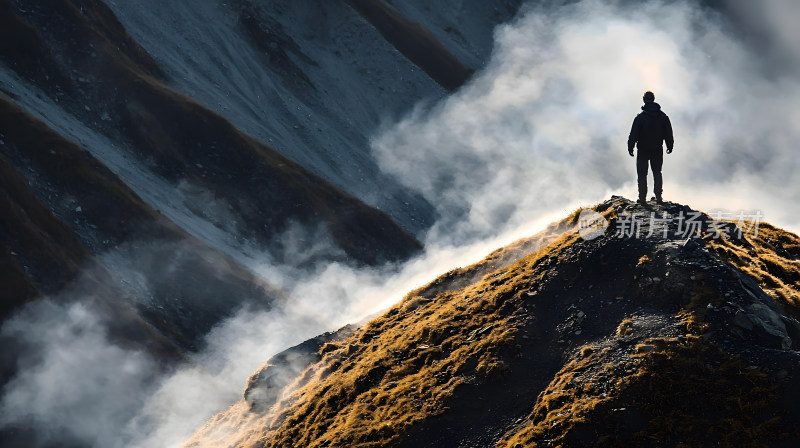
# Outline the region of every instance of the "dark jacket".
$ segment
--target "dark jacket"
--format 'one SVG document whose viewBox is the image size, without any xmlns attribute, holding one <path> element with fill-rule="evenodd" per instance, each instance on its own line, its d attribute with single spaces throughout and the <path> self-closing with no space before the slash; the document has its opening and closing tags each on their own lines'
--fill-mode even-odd
<svg viewBox="0 0 800 448">
<path fill-rule="evenodd" d="M 653 102 L 646 103 L 642 108 L 643 112 L 637 115 L 633 122 L 628 141 L 628 150 L 632 151 L 635 145 L 641 151 L 649 153 L 663 150 L 662 142 L 666 142 L 667 149 L 671 151 L 674 143 L 672 127 L 669 118 L 661 109 L 660 104 Z"/>
</svg>

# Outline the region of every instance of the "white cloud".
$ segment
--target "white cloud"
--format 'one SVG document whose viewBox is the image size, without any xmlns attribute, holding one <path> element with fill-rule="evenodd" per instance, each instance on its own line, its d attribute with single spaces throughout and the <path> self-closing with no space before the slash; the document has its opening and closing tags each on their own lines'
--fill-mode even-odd
<svg viewBox="0 0 800 448">
<path fill-rule="evenodd" d="M 18 364 L 21 372 L 5 386 L 0 408 L 0 426 L 15 425 L 24 427 L 32 423 L 36 429 L 36 438 L 40 441 L 69 440 L 92 441 L 97 446 L 114 446 L 120 442 L 119 424 L 133 417 L 146 396 L 157 370 L 151 359 L 145 354 L 121 348 L 108 342 L 104 329 L 93 310 L 82 304 L 63 306 L 48 300 L 43 300 L 28 306 L 20 315 L 4 324 L 0 333 L 3 339 L 23 341 L 27 349 L 19 353 Z"/>
<path fill-rule="evenodd" d="M 798 176 L 794 153 L 800 132 L 794 105 L 800 97 L 794 75 L 765 76 L 764 59 L 731 31 L 735 29 L 718 14 L 688 2 L 648 2 L 636 7 L 589 0 L 557 8 L 532 7 L 520 19 L 497 30 L 495 55 L 486 70 L 470 84 L 438 106 L 417 112 L 376 138 L 373 151 L 383 167 L 410 188 L 421 192 L 443 216 L 430 235 L 465 244 L 516 226 L 563 204 L 598 202 L 613 192 L 635 197 L 635 167 L 625 150 L 628 131 L 646 90 L 652 90 L 674 124 L 676 142 L 675 153 L 665 158 L 665 198 L 700 208 L 728 207 L 733 202 L 749 209 L 762 209 L 768 220 L 797 229 Z M 782 41 L 786 33 L 778 26 L 775 39 Z"/>
</svg>

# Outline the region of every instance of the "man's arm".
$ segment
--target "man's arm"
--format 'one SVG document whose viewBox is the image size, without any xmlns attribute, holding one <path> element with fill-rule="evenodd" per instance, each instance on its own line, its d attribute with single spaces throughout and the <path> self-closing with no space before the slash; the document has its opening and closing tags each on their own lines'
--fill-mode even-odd
<svg viewBox="0 0 800 448">
<path fill-rule="evenodd" d="M 669 118 L 665 113 L 664 118 L 665 118 L 664 127 L 665 125 L 664 132 L 664 139 L 666 143 L 667 149 L 668 154 L 672 153 L 674 144 L 673 132 L 671 124 Z"/>
<path fill-rule="evenodd" d="M 634 147 L 639 137 L 639 116 L 637 115 L 633 122 L 631 130 L 629 135 L 628 142 L 628 151 L 631 156 L 635 155 L 634 154 Z"/>
</svg>

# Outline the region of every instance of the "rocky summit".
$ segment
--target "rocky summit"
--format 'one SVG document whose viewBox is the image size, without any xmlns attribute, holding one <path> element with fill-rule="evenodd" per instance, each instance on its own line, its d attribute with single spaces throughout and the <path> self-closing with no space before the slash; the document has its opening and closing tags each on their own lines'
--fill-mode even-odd
<svg viewBox="0 0 800 448">
<path fill-rule="evenodd" d="M 327 334 L 274 358 L 248 380 L 246 398 L 207 422 L 185 446 L 294 447 L 423 447 L 742 446 L 793 446 L 800 437 L 800 407 L 797 403 L 800 335 L 800 237 L 760 221 L 760 215 L 711 216 L 676 203 L 641 205 L 616 196 L 592 208 L 579 210 L 536 235 L 496 251 L 480 263 L 446 273 L 431 284 L 409 293 L 400 303 L 358 329 Z"/>
</svg>

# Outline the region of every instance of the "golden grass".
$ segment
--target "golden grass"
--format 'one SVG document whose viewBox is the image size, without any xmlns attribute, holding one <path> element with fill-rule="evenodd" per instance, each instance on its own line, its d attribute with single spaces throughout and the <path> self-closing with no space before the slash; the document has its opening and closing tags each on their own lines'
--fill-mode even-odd
<svg viewBox="0 0 800 448">
<path fill-rule="evenodd" d="M 627 336 L 633 333 L 633 320 L 626 318 L 620 324 L 617 329 L 616 334 L 619 336 Z"/>
<path fill-rule="evenodd" d="M 533 236 L 520 239 L 506 246 L 492 252 L 482 260 L 470 266 L 455 269 L 444 274 L 429 284 L 412 291 L 407 295 L 406 304 L 410 297 L 431 298 L 444 291 L 460 289 L 478 281 L 485 275 L 514 263 L 524 256 L 538 251 L 549 245 L 568 232 L 575 230 L 578 222 L 579 214 L 584 209 L 578 208 L 570 214 L 567 218 L 550 224 L 542 231 Z M 613 208 L 603 214 L 608 218 L 614 213 Z"/>
<path fill-rule="evenodd" d="M 800 254 L 800 236 L 783 230 L 766 223 L 760 223 L 758 230 L 758 235 L 744 234 L 744 243 L 731 239 L 721 238 L 709 240 L 709 246 L 719 258 L 734 266 L 743 272 L 752 276 L 763 290 L 781 304 L 788 305 L 788 310 L 796 316 L 800 314 Z"/>
<path fill-rule="evenodd" d="M 595 380 L 576 382 L 577 377 L 592 370 L 596 370 L 602 366 L 609 352 L 607 349 L 570 362 L 556 374 L 555 378 L 544 391 L 540 393 L 528 423 L 499 442 L 498 447 L 537 446 L 535 439 L 548 438 L 554 446 L 560 446 L 564 437 L 575 424 L 586 422 L 591 413 L 600 403 L 610 400 L 610 396 L 604 397 L 597 392 L 597 384 Z"/>
<path fill-rule="evenodd" d="M 643 442 L 647 440 L 680 441 L 688 446 L 700 446 L 712 440 L 723 446 L 761 446 L 761 440 L 774 436 L 781 423 L 772 405 L 776 400 L 773 388 L 759 369 L 748 370 L 747 365 L 741 358 L 727 353 L 697 337 L 689 336 L 684 342 L 672 339 L 649 340 L 656 348 L 653 352 L 631 355 L 641 361 L 635 374 L 620 379 L 618 387 L 625 390 L 626 399 L 635 399 L 637 405 L 651 417 L 648 428 L 633 435 L 633 439 Z"/>
<path fill-rule="evenodd" d="M 719 293 L 715 292 L 707 286 L 701 285 L 696 285 L 688 304 L 679 311 L 678 315 L 682 318 L 682 322 L 686 329 L 688 335 L 699 335 L 705 333 L 708 329 L 708 325 L 705 321 L 705 317 L 708 311 L 707 306 L 709 303 L 715 306 L 720 306 L 723 298 Z"/>
<path fill-rule="evenodd" d="M 541 446 L 647 446 L 656 441 L 682 447 L 703 446 L 713 441 L 720 447 L 763 446 L 765 440 L 782 441 L 798 437 L 797 430 L 778 416 L 776 390 L 759 368 L 750 368 L 739 358 L 705 342 L 699 335 L 707 331 L 706 304 L 720 305 L 723 298 L 703 284 L 705 276 L 698 272 L 690 301 L 679 313 L 687 332 L 687 339 L 663 338 L 649 339 L 638 345 L 627 362 L 604 362 L 603 352 L 596 354 L 588 347 L 583 347 L 578 358 L 564 367 L 538 399 L 527 423 L 511 431 L 497 443 L 498 447 L 535 447 L 545 440 Z M 800 302 L 797 286 L 800 278 L 800 237 L 763 223 L 758 236 L 747 235 L 747 244 L 736 244 L 734 240 L 710 239 L 710 246 L 720 258 L 754 277 L 765 291 L 777 300 L 795 309 Z M 647 424 L 630 435 L 622 431 L 627 422 L 615 421 L 614 410 L 635 409 L 647 416 Z M 599 394 L 594 382 L 579 382 L 580 387 L 575 387 L 575 377 L 584 372 L 603 369 L 614 383 L 607 395 Z M 618 337 L 633 334 L 633 321 L 625 318 L 616 329 Z M 651 260 L 644 254 L 636 264 L 643 265 Z"/>
<path fill-rule="evenodd" d="M 742 360 L 706 343 L 700 337 L 689 337 L 682 341 L 675 338 L 647 339 L 645 343 L 654 347 L 652 351 L 631 355 L 619 363 L 605 363 L 608 351 L 571 362 L 560 371 L 545 391 L 540 394 L 527 423 L 511 431 L 498 443 L 498 447 L 537 447 L 542 440 L 550 441 L 540 446 L 566 447 L 571 446 L 606 446 L 611 447 L 648 446 L 655 441 L 661 446 L 706 446 L 713 441 L 716 446 L 762 446 L 762 440 L 789 438 L 781 418 L 774 414 L 775 390 L 769 385 L 765 375 L 757 369 L 748 369 Z M 633 412 L 645 417 L 638 427 L 633 427 L 621 416 Z M 614 387 L 601 389 L 593 378 L 603 377 L 603 372 Z M 575 381 L 576 377 L 591 378 L 587 381 Z"/>
<path fill-rule="evenodd" d="M 446 274 L 427 286 L 411 292 L 403 301 L 347 339 L 322 347 L 323 361 L 305 372 L 274 409 L 264 415 L 249 414 L 236 407 L 214 418 L 209 427 L 197 433 L 188 446 L 322 447 L 326 446 L 381 447 L 399 444 L 411 429 L 429 417 L 446 412 L 449 401 L 464 384 L 488 380 L 506 374 L 516 352 L 519 324 L 514 314 L 525 301 L 536 300 L 535 288 L 550 271 L 539 264 L 546 258 L 562 257 L 566 249 L 580 238 L 574 230 L 579 210 L 539 237 L 550 244 L 510 265 L 490 270 L 512 258 L 500 250 L 481 263 Z M 692 334 L 703 334 L 705 305 L 721 299 L 703 287 L 703 274 L 697 274 L 694 293 L 682 313 L 689 337 L 645 339 L 646 348 L 628 355 L 584 345 L 538 397 L 528 422 L 507 433 L 497 446 L 535 446 L 541 440 L 549 440 L 552 446 L 571 446 L 578 433 L 602 432 L 592 442 L 602 446 L 643 446 L 661 437 L 676 446 L 683 442 L 698 446 L 716 438 L 723 441 L 722 446 L 750 446 L 767 432 L 780 435 L 785 429 L 781 420 L 770 414 L 776 395 L 760 371 L 746 369 L 743 361 L 714 347 Z M 647 417 L 643 426 L 630 435 L 619 432 L 623 425 L 612 411 L 615 407 L 636 409 Z M 452 276 L 484 274 L 477 282 L 453 289 Z M 224 432 L 226 427 L 239 431 L 235 436 L 222 438 L 219 444 L 210 443 L 205 433 Z M 634 320 L 625 318 L 617 328 L 617 336 L 633 335 Z M 613 209 L 607 209 L 607 217 L 613 216 Z M 561 235 L 553 229 L 566 229 Z"/>
<path fill-rule="evenodd" d="M 381 447 L 397 443 L 410 428 L 427 418 L 445 412 L 449 398 L 466 382 L 482 381 L 506 374 L 509 368 L 508 359 L 516 354 L 515 342 L 520 325 L 512 314 L 523 300 L 534 300 L 527 292 L 542 279 L 548 269 L 537 268 L 542 258 L 566 248 L 579 238 L 576 232 L 563 232 L 574 227 L 574 222 L 569 218 L 553 225 L 533 239 L 550 242 L 547 246 L 520 259 L 514 264 L 491 271 L 471 285 L 455 290 L 444 289 L 431 295 L 433 287 L 453 274 L 443 276 L 428 286 L 409 293 L 403 301 L 347 339 L 322 346 L 323 359 L 303 374 L 286 392 L 281 402 L 265 415 L 248 414 L 246 408 L 238 405 L 214 418 L 188 442 L 186 446 L 260 446 L 277 447 L 300 446 L 311 448 L 324 446 Z M 508 254 L 496 251 L 491 259 L 460 270 L 475 275 L 499 260 L 508 261 Z M 517 241 L 514 252 L 527 245 Z"/>
<path fill-rule="evenodd" d="M 524 258 L 511 267 L 498 270 L 477 283 L 461 290 L 444 292 L 431 301 L 420 302 L 419 296 L 412 295 L 385 315 L 373 321 L 350 339 L 342 342 L 341 347 L 328 353 L 307 387 L 299 389 L 289 400 L 293 405 L 277 416 L 277 425 L 265 434 L 269 446 L 322 446 L 379 447 L 396 442 L 414 425 L 426 418 L 446 411 L 447 401 L 461 384 L 474 378 L 487 378 L 505 373 L 509 368 L 504 358 L 509 356 L 518 331 L 517 324 L 510 317 L 514 301 L 523 299 L 522 293 L 538 280 L 532 268 L 540 258 L 556 248 L 572 244 L 575 234 L 567 234 L 543 250 Z M 353 365 L 347 360 L 358 360 Z"/>
</svg>

